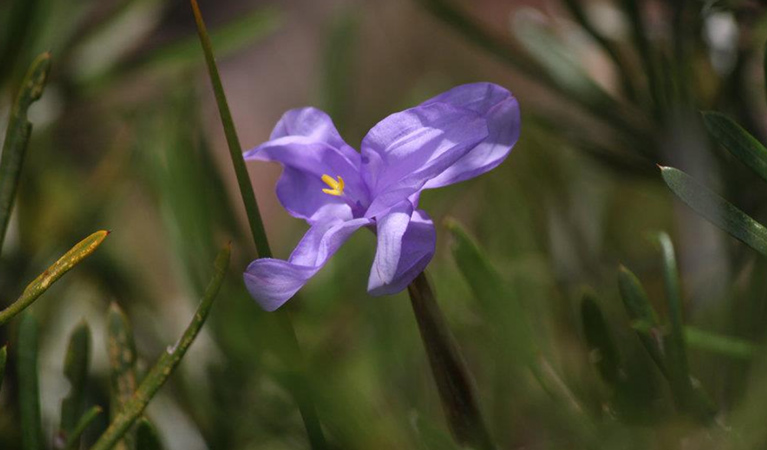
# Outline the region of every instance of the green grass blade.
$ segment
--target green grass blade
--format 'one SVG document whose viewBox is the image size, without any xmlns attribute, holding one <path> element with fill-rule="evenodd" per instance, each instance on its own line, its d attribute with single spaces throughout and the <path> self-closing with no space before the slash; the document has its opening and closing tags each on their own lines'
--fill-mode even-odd
<svg viewBox="0 0 767 450">
<path fill-rule="evenodd" d="M 702 113 L 704 123 L 708 131 L 716 140 L 721 145 L 742 162 L 759 175 L 762 179 L 767 180 L 767 149 L 755 138 L 733 120 L 721 113 L 709 111 Z"/>
<path fill-rule="evenodd" d="M 69 435 L 63 450 L 78 450 L 80 447 L 80 438 L 84 432 L 103 411 L 100 406 L 93 406 L 84 413 L 80 419 L 79 419 Z"/>
<path fill-rule="evenodd" d="M 586 342 L 593 362 L 604 381 L 610 385 L 615 386 L 619 383 L 620 363 L 620 359 L 619 354 L 602 312 L 595 299 L 591 294 L 584 294 L 581 303 L 580 313 Z"/>
<path fill-rule="evenodd" d="M 201 44 L 222 123 L 244 206 L 256 248 L 257 257 L 267 258 L 272 256 L 257 202 L 242 154 L 242 149 L 236 131 L 215 60 L 211 42 L 198 5 L 196 0 L 190 0 Z M 291 391 L 298 405 L 312 448 L 319 450 L 327 448 L 327 444 L 305 376 L 303 359 L 293 324 L 287 312 L 283 309 L 275 312 L 280 327 L 285 333 L 285 343 L 289 348 L 285 357 L 297 374 L 297 382 Z"/>
<path fill-rule="evenodd" d="M 661 167 L 662 176 L 665 182 L 678 197 L 699 214 L 734 237 L 740 240 L 767 257 L 767 228 L 724 199 L 707 188 L 682 171 L 669 167 Z"/>
<path fill-rule="evenodd" d="M 742 339 L 729 336 L 725 336 L 709 332 L 693 327 L 688 327 L 685 327 L 685 337 L 688 344 L 691 348 L 696 348 L 739 359 L 750 360 L 757 354 L 759 347 L 755 344 Z"/>
<path fill-rule="evenodd" d="M 502 338 L 503 346 L 513 358 L 518 358 L 528 365 L 535 365 L 538 349 L 533 339 L 529 321 L 518 299 L 513 293 L 511 287 L 504 282 L 500 275 L 490 263 L 483 252 L 458 222 L 451 218 L 447 218 L 444 223 L 454 240 L 451 249 L 459 270 L 468 283 L 482 310 L 488 323 L 494 328 L 494 332 Z"/>
<path fill-rule="evenodd" d="M 91 332 L 86 322 L 82 320 L 71 334 L 64 363 L 64 373 L 70 385 L 69 393 L 62 402 L 61 411 L 61 423 L 59 433 L 59 440 L 66 442 L 72 440 L 76 428 L 83 412 L 85 399 L 85 386 L 89 367 L 91 348 Z"/>
<path fill-rule="evenodd" d="M 670 335 L 664 342 L 664 349 L 666 356 L 666 364 L 669 372 L 671 387 L 679 404 L 684 408 L 689 408 L 692 395 L 692 390 L 687 355 L 687 348 L 684 330 L 683 305 L 680 283 L 675 254 L 672 242 L 668 234 L 661 232 L 657 237 L 662 254 L 663 277 L 670 324 Z"/>
<path fill-rule="evenodd" d="M 136 349 L 131 325 L 127 317 L 116 303 L 111 303 L 107 319 L 107 350 L 110 368 L 111 387 L 110 392 L 110 419 L 115 420 L 136 391 L 137 382 L 136 367 Z M 125 433 L 122 440 L 116 444 L 116 448 L 129 450 L 135 448 L 135 434 L 133 430 Z"/>
<path fill-rule="evenodd" d="M 2 157 L 0 161 L 0 250 L 1 252 L 12 210 L 17 188 L 31 133 L 32 125 L 27 118 L 27 113 L 30 105 L 41 97 L 50 69 L 50 54 L 44 53 L 36 58 L 30 67 L 23 81 L 12 108 L 3 146 Z"/>
<path fill-rule="evenodd" d="M 618 279 L 619 291 L 625 307 L 631 320 L 635 323 L 640 322 L 647 324 L 647 332 L 636 331 L 640 341 L 663 374 L 668 376 L 664 358 L 657 338 L 653 338 L 653 334 L 658 332 L 660 325 L 655 311 L 640 281 L 630 270 L 623 266 L 619 266 Z"/>
<path fill-rule="evenodd" d="M 1 390 L 4 377 L 7 360 L 7 345 L 4 345 L 0 350 L 0 390 Z"/>
<path fill-rule="evenodd" d="M 211 40 L 204 23 L 196 0 L 190 0 L 194 14 L 200 40 L 219 112 L 235 172 L 241 196 L 246 212 L 252 235 L 256 245 L 257 257 L 266 258 L 271 257 L 271 252 L 256 199 L 242 153 L 242 148 L 236 132 L 226 96 L 215 60 Z"/>
<path fill-rule="evenodd" d="M 140 419 L 136 430 L 136 448 L 142 450 L 162 450 L 163 447 L 161 439 L 156 429 L 150 421 L 145 417 Z"/>
<path fill-rule="evenodd" d="M 229 245 L 220 251 L 214 264 L 214 274 L 204 294 L 201 302 L 189 325 L 177 343 L 162 354 L 118 415 L 112 421 L 107 429 L 90 450 L 107 450 L 112 448 L 141 416 L 146 407 L 153 397 L 174 371 L 193 342 L 204 323 L 223 282 L 230 260 L 231 248 Z"/>
<path fill-rule="evenodd" d="M 43 2 L 39 0 L 11 0 L 7 16 L 0 24 L 0 89 L 10 77 L 14 76 L 14 71 L 24 54 L 29 38 L 34 32 L 33 24 L 40 11 L 40 7 Z"/>
<path fill-rule="evenodd" d="M 106 231 L 98 231 L 81 241 L 60 258 L 51 266 L 28 285 L 20 297 L 12 304 L 0 312 L 0 326 L 6 323 L 30 305 L 48 289 L 54 283 L 66 273 L 94 252 L 102 243 L 109 233 Z"/>
<path fill-rule="evenodd" d="M 34 317 L 28 314 L 23 317 L 19 326 L 18 351 L 19 405 L 23 450 L 44 450 L 39 393 L 38 362 L 38 324 Z"/>
</svg>

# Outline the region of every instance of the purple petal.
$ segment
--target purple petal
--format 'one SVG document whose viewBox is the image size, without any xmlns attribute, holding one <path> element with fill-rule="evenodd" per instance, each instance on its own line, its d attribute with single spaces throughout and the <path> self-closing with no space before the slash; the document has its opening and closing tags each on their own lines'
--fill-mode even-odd
<svg viewBox="0 0 767 450">
<path fill-rule="evenodd" d="M 280 307 L 300 289 L 324 266 L 327 261 L 354 232 L 361 227 L 370 224 L 370 220 L 364 218 L 345 221 L 339 220 L 320 222 L 312 226 L 299 243 L 287 261 L 269 258 L 257 259 L 250 264 L 244 274 L 244 280 L 249 293 L 265 311 L 273 311 Z"/>
<path fill-rule="evenodd" d="M 429 105 L 421 106 L 390 115 L 371 129 L 362 142 L 362 165 L 363 177 L 369 188 L 372 201 L 365 217 L 382 216 L 392 207 L 416 193 L 430 180 L 440 174 L 486 138 L 488 134 L 485 120 L 476 112 L 444 103 L 434 103 Z"/>
<path fill-rule="evenodd" d="M 279 163 L 285 168 L 277 186 L 277 196 L 284 208 L 293 216 L 307 220 L 310 224 L 322 220 L 328 211 L 333 211 L 337 218 L 348 219 L 352 217 L 351 209 L 343 199 L 325 194 L 321 189 L 329 187 L 322 182 L 321 177 L 326 174 L 334 178 L 341 176 L 346 184 L 345 193 L 353 202 L 358 201 L 364 205 L 369 204 L 367 187 L 359 175 L 360 163 L 360 154 L 343 142 L 328 116 L 322 111 L 312 108 L 304 108 L 288 111 L 275 127 L 271 140 L 245 153 L 244 157 L 248 160 L 274 161 Z"/>
<path fill-rule="evenodd" d="M 412 205 L 408 202 L 402 202 L 392 208 L 388 214 L 378 219 L 377 224 L 378 245 L 374 262 L 369 278 L 368 291 L 375 296 L 394 294 L 403 290 L 417 275 L 423 271 L 431 259 L 435 251 L 436 233 L 433 223 L 426 213 L 420 210 L 413 211 Z"/>
<path fill-rule="evenodd" d="M 474 83 L 456 87 L 423 103 L 423 105 L 442 103 L 471 110 L 479 114 L 487 120 L 488 134 L 487 138 L 442 173 L 428 182 L 423 188 L 434 188 L 448 185 L 469 179 L 484 173 L 498 166 L 508 155 L 519 137 L 521 120 L 518 102 L 509 91 L 502 87 L 492 83 Z"/>
</svg>

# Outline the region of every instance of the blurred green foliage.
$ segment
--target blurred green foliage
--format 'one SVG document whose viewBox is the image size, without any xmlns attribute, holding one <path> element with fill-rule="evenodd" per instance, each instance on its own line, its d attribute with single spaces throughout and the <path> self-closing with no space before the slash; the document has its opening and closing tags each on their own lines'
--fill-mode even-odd
<svg viewBox="0 0 767 450">
<path fill-rule="evenodd" d="M 764 448 L 767 436 L 762 418 L 767 395 L 764 323 L 767 319 L 767 266 L 765 259 L 764 146 L 767 137 L 764 77 L 765 5 L 759 1 L 673 2 L 569 0 L 513 5 L 500 1 L 404 0 L 397 2 L 203 2 L 236 124 L 262 140 L 282 110 L 300 100 L 329 110 L 351 143 L 385 115 L 466 81 L 490 80 L 508 87 L 521 99 L 523 134 L 508 161 L 484 177 L 424 195 L 421 202 L 437 222 L 451 216 L 439 230 L 438 252 L 429 270 L 439 302 L 473 373 L 490 432 L 500 448 Z M 119 304 L 135 333 L 135 382 L 140 385 L 150 366 L 182 332 L 211 276 L 210 264 L 225 241 L 232 240 L 233 260 L 207 324 L 185 361 L 130 431 L 139 448 L 301 449 L 307 446 L 303 424 L 290 393 L 279 324 L 256 306 L 242 286 L 241 272 L 255 254 L 234 184 L 186 1 L 122 0 L 69 2 L 62 0 L 10 0 L 0 4 L 0 127 L 4 131 L 26 69 L 38 54 L 51 50 L 53 63 L 44 96 L 29 110 L 32 132 L 0 261 L 0 300 L 4 308 L 74 243 L 98 229 L 111 229 L 110 241 L 55 285 L 22 318 L 0 327 L 0 344 L 11 343 L 0 355 L 0 448 L 79 448 L 89 448 L 108 426 L 109 418 L 90 407 L 110 407 L 110 369 L 107 344 L 111 302 Z M 326 434 L 336 449 L 449 449 L 452 445 L 405 294 L 375 300 L 365 294 L 373 238 L 356 236 L 288 308 L 306 357 L 311 387 Z M 273 208 L 273 172 L 254 166 L 251 173 L 276 257 L 285 257 L 303 232 L 301 224 Z M 249 86 L 264 99 L 243 91 L 242 72 L 266 86 Z M 84 317 L 92 330 L 90 347 L 78 323 Z M 661 251 L 655 244 L 659 230 L 665 230 Z M 314 58 L 306 67 L 297 62 L 304 54 Z M 262 113 L 237 119 L 249 107 Z"/>
</svg>

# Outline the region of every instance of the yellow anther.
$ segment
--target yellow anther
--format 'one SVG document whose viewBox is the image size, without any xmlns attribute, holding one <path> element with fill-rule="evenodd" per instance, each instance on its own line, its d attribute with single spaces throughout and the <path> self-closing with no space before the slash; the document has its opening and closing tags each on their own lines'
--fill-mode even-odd
<svg viewBox="0 0 767 450">
<path fill-rule="evenodd" d="M 344 195 L 343 194 L 345 184 L 341 176 L 337 176 L 337 180 L 326 174 L 324 174 L 321 178 L 324 183 L 328 185 L 331 189 L 322 189 L 322 193 L 323 192 L 329 195 L 338 196 Z"/>
</svg>

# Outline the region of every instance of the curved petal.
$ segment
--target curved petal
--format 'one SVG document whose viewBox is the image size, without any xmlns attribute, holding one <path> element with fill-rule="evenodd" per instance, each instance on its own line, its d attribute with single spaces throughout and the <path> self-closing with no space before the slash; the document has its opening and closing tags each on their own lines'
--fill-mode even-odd
<svg viewBox="0 0 767 450">
<path fill-rule="evenodd" d="M 394 294 L 403 290 L 418 274 L 422 272 L 430 261 L 435 251 L 436 233 L 433 223 L 426 213 L 420 210 L 414 210 L 410 202 L 403 202 L 391 208 L 388 214 L 380 218 L 377 223 L 378 244 L 375 258 L 368 282 L 368 292 L 375 296 Z"/>
<path fill-rule="evenodd" d="M 369 189 L 372 201 L 365 217 L 383 216 L 390 208 L 414 194 L 430 180 L 440 174 L 486 138 L 488 134 L 485 120 L 476 112 L 444 103 L 435 103 L 417 107 L 390 115 L 371 129 L 362 142 L 362 175 Z"/>
<path fill-rule="evenodd" d="M 487 120 L 488 137 L 439 175 L 427 182 L 424 188 L 434 188 L 449 185 L 475 177 L 496 167 L 507 157 L 520 135 L 521 120 L 518 102 L 507 89 L 492 83 L 474 83 L 456 87 L 423 103 L 423 105 L 438 103 L 444 103 L 457 107 L 469 109 L 479 114 Z"/>
<path fill-rule="evenodd" d="M 341 176 L 346 184 L 345 194 L 353 205 L 357 202 L 365 206 L 370 202 L 367 188 L 360 176 L 360 155 L 343 141 L 327 115 L 321 111 L 311 107 L 288 111 L 276 125 L 271 140 L 243 154 L 246 160 L 274 161 L 280 163 L 285 169 L 278 183 L 277 194 L 282 205 L 293 216 L 307 220 L 310 224 L 322 220 L 325 212 L 332 209 L 338 212 L 338 218 L 348 219 L 353 216 L 347 200 L 323 193 L 322 189 L 329 187 L 322 182 L 321 177 L 327 174 L 334 178 Z"/>
<path fill-rule="evenodd" d="M 356 219 L 347 221 L 338 220 L 321 222 L 312 226 L 299 243 L 287 261 L 269 258 L 255 259 L 247 268 L 244 274 L 244 280 L 249 293 L 265 311 L 273 311 L 280 307 L 300 289 L 324 266 L 327 261 L 354 232 L 361 227 L 372 223 L 367 219 Z"/>
</svg>

